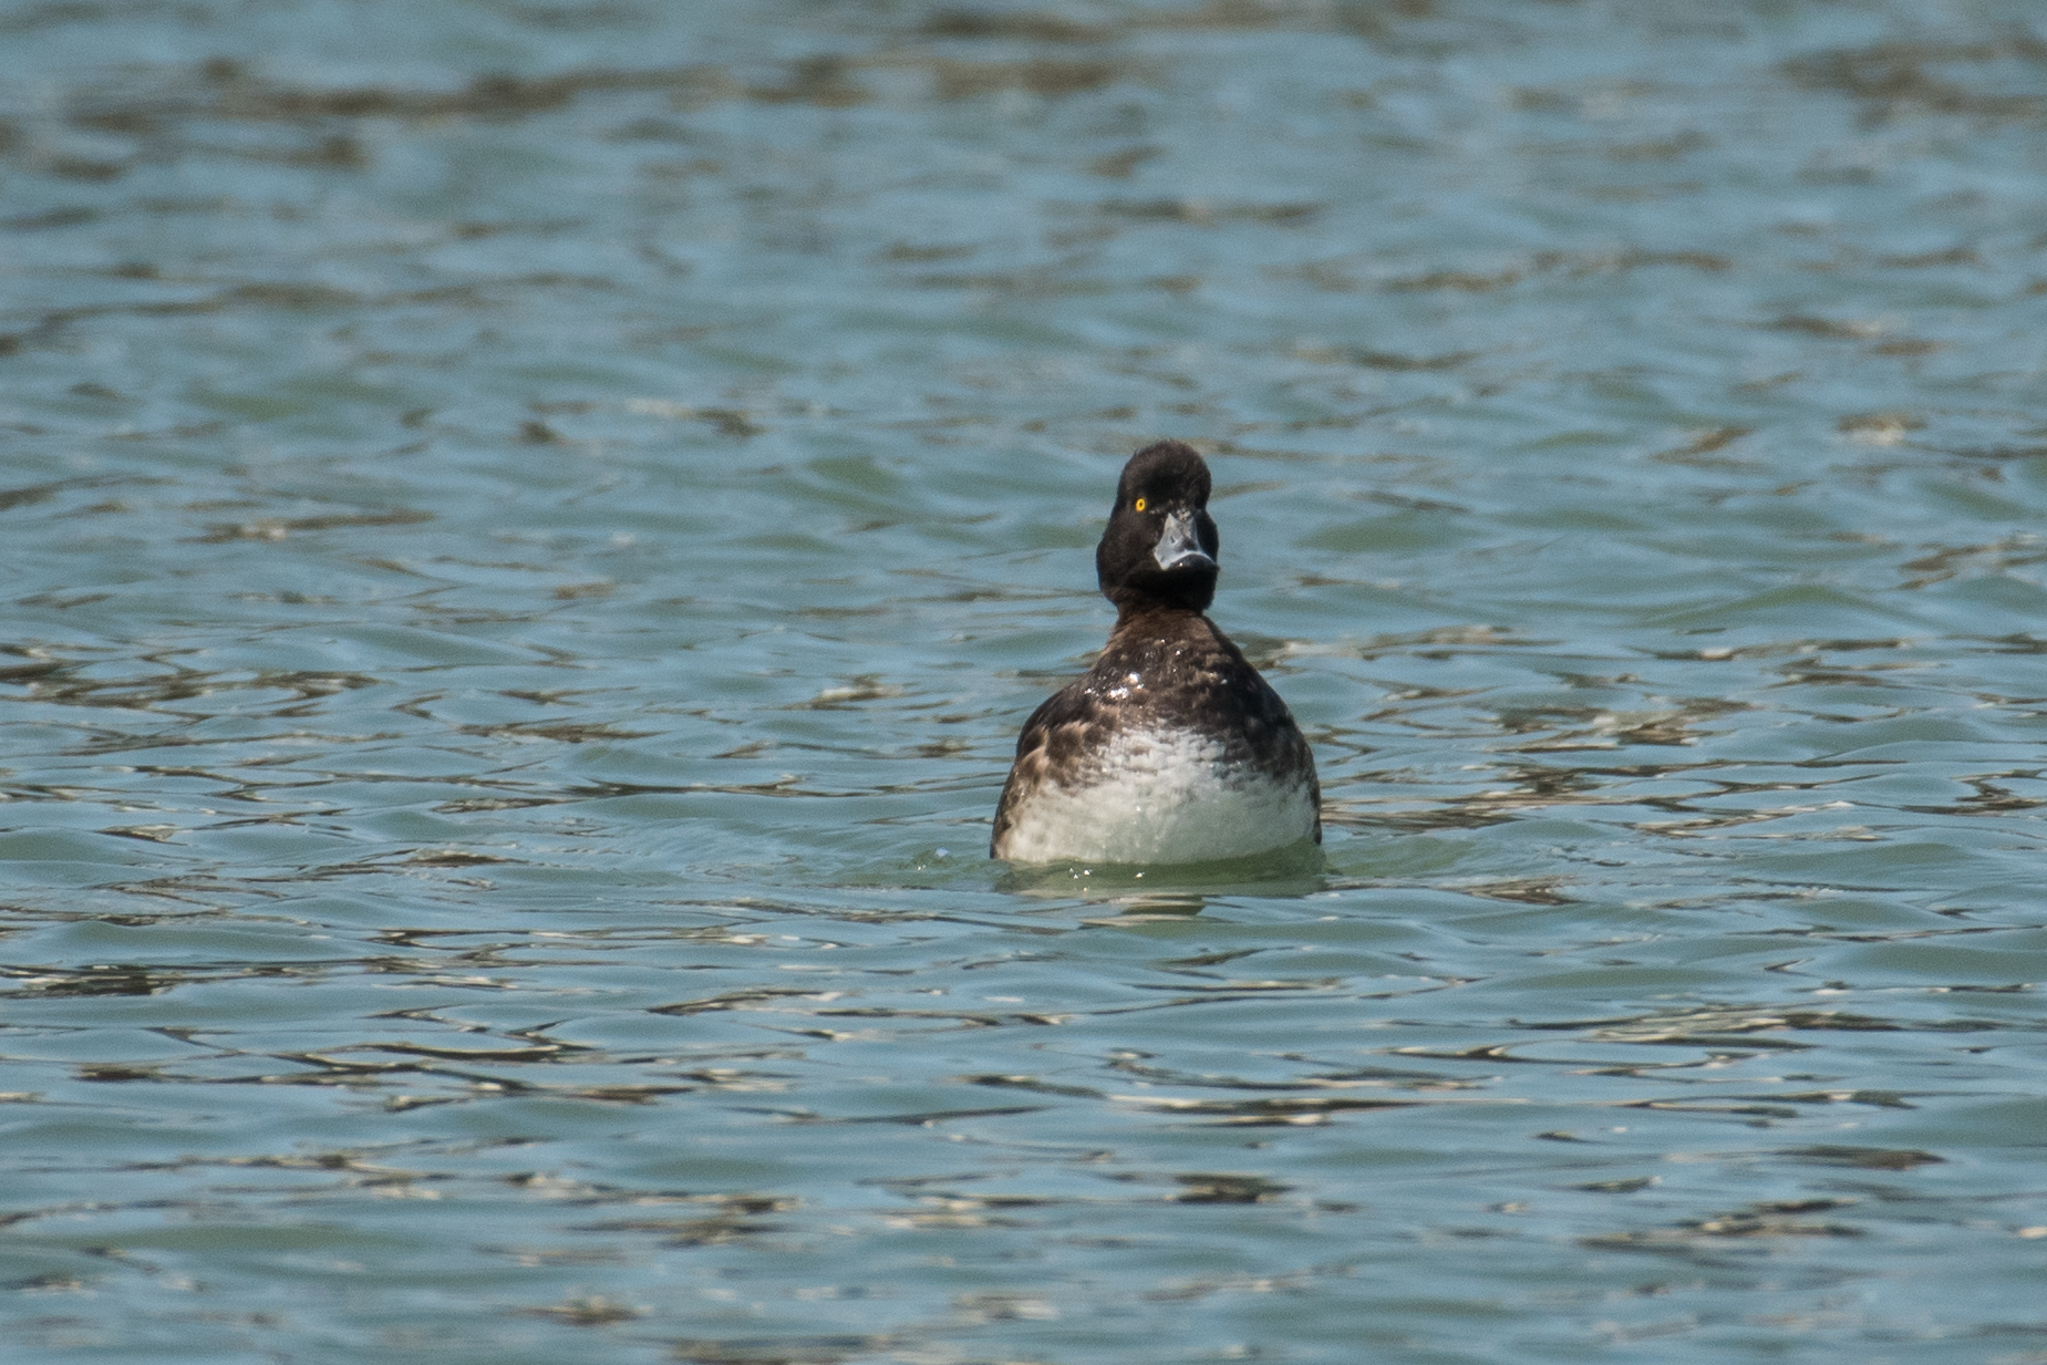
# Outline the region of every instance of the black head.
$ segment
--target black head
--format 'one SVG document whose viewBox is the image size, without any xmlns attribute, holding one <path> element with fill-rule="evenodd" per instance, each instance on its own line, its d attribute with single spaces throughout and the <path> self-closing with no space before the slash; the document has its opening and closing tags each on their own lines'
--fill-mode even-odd
<svg viewBox="0 0 2047 1365">
<path fill-rule="evenodd" d="M 1212 487 L 1209 471 L 1199 454 L 1181 442 L 1167 440 L 1145 447 L 1130 458 L 1119 480 L 1116 504 L 1097 550 L 1098 578 L 1102 592 L 1123 611 L 1150 605 L 1205 610 L 1213 599 L 1218 573 L 1219 534 L 1205 507 Z"/>
</svg>

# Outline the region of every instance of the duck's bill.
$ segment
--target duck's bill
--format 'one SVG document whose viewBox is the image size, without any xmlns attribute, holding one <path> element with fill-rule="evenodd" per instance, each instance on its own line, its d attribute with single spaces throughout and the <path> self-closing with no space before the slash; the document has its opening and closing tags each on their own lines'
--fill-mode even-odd
<svg viewBox="0 0 2047 1365">
<path fill-rule="evenodd" d="M 1200 543 L 1194 518 L 1186 513 L 1174 513 L 1167 518 L 1154 552 L 1154 558 L 1160 569 L 1169 571 L 1182 566 L 1214 566 L 1215 562 Z"/>
</svg>

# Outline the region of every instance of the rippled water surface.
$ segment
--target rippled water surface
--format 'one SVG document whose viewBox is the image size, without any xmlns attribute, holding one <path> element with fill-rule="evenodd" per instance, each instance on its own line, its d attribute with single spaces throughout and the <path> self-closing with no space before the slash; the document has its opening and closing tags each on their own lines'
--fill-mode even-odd
<svg viewBox="0 0 2047 1365">
<path fill-rule="evenodd" d="M 1692 6 L 1490 0 L 1103 0 L 1036 10 L 846 2 L 21 0 L 0 8 L 0 933 L 0 1325 L 9 1362 L 1006 1362 L 2047 1360 L 2047 1011 L 2041 808 L 2047 801 L 2047 21 L 2023 0 L 1772 0 Z M 1014 872 L 984 858 L 990 814 L 1020 721 L 1105 635 L 1090 555 L 1123 456 L 1169 434 L 1211 455 L 1226 569 L 1216 612 L 1293 705 L 1321 761 L 1329 835 L 1322 869 Z"/>
</svg>

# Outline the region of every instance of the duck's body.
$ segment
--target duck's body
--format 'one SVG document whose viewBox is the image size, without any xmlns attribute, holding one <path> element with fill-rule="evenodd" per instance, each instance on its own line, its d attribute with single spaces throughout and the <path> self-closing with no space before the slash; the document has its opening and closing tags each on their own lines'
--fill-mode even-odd
<svg viewBox="0 0 2047 1365">
<path fill-rule="evenodd" d="M 1118 622 L 1094 668 L 1042 704 L 1026 723 L 995 819 L 992 856 L 1029 864 L 1075 860 L 1138 864 L 1176 864 L 1242 857 L 1320 838 L 1319 789 L 1311 751 L 1283 702 L 1238 649 L 1205 615 L 1217 577 L 1215 527 L 1205 512 L 1210 477 L 1198 454 L 1178 442 L 1163 442 L 1139 452 L 1127 465 L 1097 559 L 1103 590 L 1119 608 Z"/>
</svg>

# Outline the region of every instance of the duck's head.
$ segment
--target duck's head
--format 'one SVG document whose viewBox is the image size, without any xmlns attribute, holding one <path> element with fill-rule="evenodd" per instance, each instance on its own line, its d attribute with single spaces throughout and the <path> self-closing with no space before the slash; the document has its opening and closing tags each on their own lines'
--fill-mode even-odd
<svg viewBox="0 0 2047 1365">
<path fill-rule="evenodd" d="M 1205 610 L 1213 599 L 1218 573 L 1219 534 L 1205 507 L 1211 491 L 1211 476 L 1201 456 L 1184 443 L 1167 439 L 1141 449 L 1127 462 L 1119 481 L 1116 503 L 1097 550 L 1098 578 L 1102 592 L 1123 611 L 1153 605 Z"/>
</svg>

